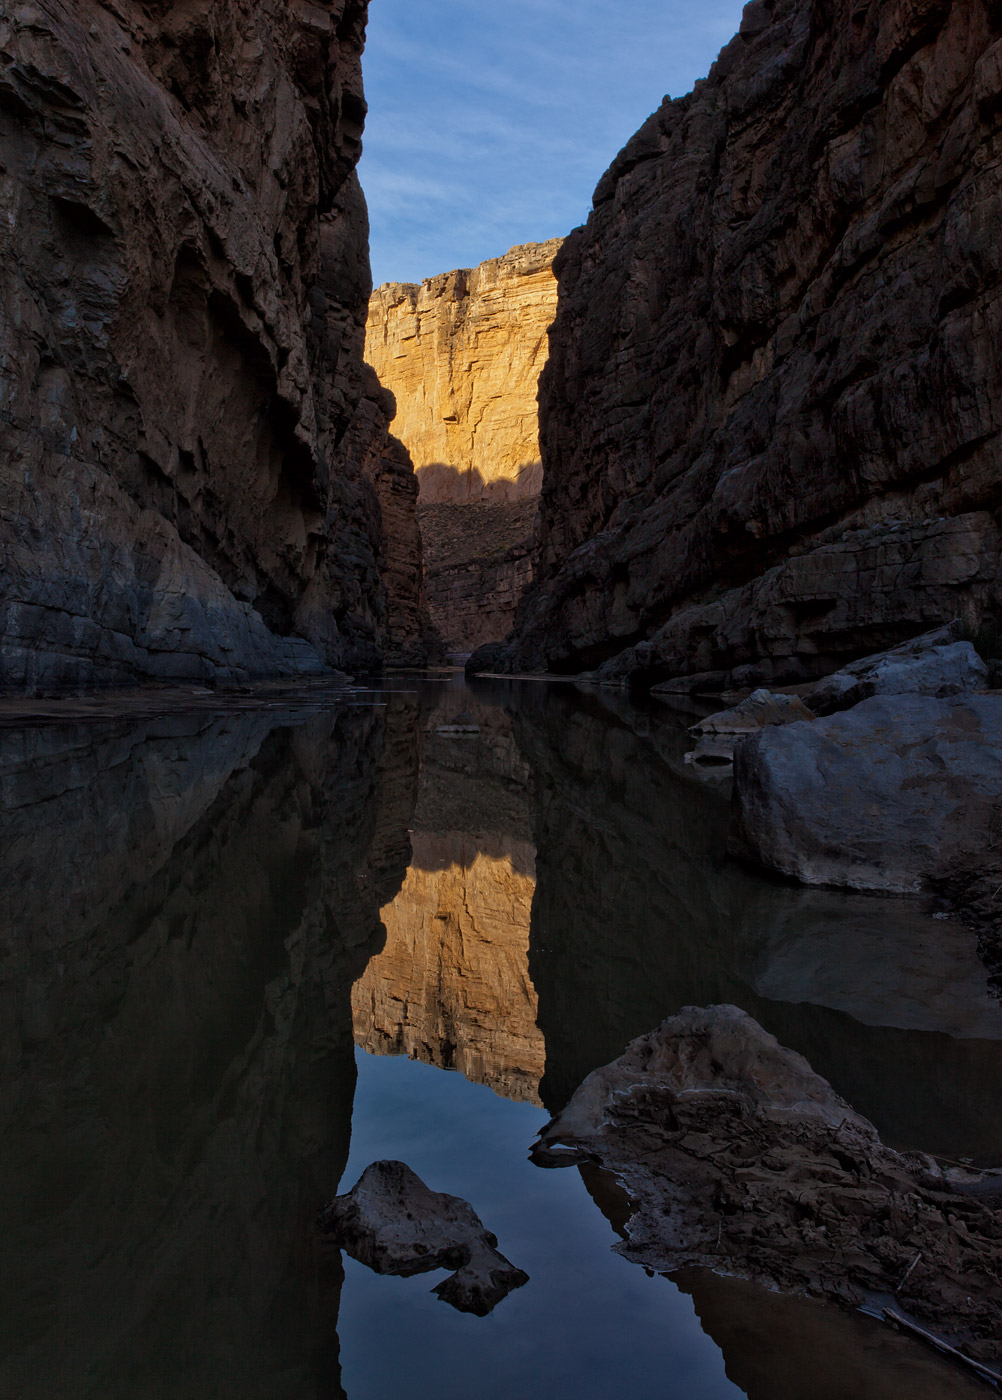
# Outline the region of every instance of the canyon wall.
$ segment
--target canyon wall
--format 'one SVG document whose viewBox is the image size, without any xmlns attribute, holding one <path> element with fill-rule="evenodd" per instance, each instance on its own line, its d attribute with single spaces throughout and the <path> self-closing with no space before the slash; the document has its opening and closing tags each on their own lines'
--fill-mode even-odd
<svg viewBox="0 0 1002 1400">
<path fill-rule="evenodd" d="M 641 684 L 689 676 L 691 684 L 796 681 L 960 615 L 973 627 L 999 607 L 1002 282 L 1002 183 L 1002 12 L 993 0 L 756 0 L 745 9 L 741 30 L 690 96 L 664 103 L 622 152 L 596 189 L 593 213 L 558 254 L 559 306 L 540 392 L 544 476 L 537 586 L 523 604 L 509 665 L 571 672 L 599 668 L 600 679 Z"/>
<path fill-rule="evenodd" d="M 366 1 L 195 0 L 182 6 L 133 0 L 35 0 L 0 15 L 0 561 L 0 688 L 17 691 L 130 683 L 142 678 L 220 680 L 378 664 L 396 625 L 379 565 L 385 532 L 377 484 L 362 470 L 364 427 L 383 432 L 378 413 L 365 412 L 362 351 L 369 284 L 366 208 L 354 173 L 365 112 L 360 69 Z"/>
<path fill-rule="evenodd" d="M 521 246 L 472 270 L 462 269 L 432 277 L 419 285 L 389 283 L 375 289 L 369 307 L 364 356 L 397 402 L 392 430 L 410 452 L 420 479 L 422 504 L 476 500 L 518 500 L 539 494 L 541 474 L 537 419 L 537 386 L 547 355 L 547 331 L 556 310 L 557 285 L 551 268 L 561 240 Z"/>
<path fill-rule="evenodd" d="M 423 539 L 426 599 L 432 620 L 450 652 L 466 655 L 484 642 L 503 639 L 510 630 L 517 602 L 531 580 L 535 541 L 535 502 L 541 482 L 537 402 L 538 380 L 547 356 L 547 331 L 556 309 L 556 282 L 551 268 L 561 240 L 513 248 L 503 257 L 414 284 L 386 284 L 373 292 L 366 331 L 366 358 L 396 402 L 393 430 L 413 460 L 420 484 L 419 514 Z"/>
</svg>

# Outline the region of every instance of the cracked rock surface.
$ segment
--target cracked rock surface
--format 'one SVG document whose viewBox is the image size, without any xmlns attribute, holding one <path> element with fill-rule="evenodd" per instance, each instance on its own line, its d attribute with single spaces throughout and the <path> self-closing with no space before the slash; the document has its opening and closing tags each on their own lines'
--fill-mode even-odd
<svg viewBox="0 0 1002 1400">
<path fill-rule="evenodd" d="M 796 1053 L 784 1048 L 743 1011 L 727 1005 L 684 1009 L 655 1031 L 632 1042 L 619 1059 L 590 1075 L 544 1131 L 532 1154 L 539 1165 L 561 1166 L 590 1160 L 616 1174 L 630 1198 L 632 1213 L 620 1253 L 659 1272 L 701 1265 L 778 1288 L 830 1297 L 854 1306 L 873 1296 L 893 1297 L 895 1306 L 983 1362 L 997 1364 L 1001 1354 L 997 1324 L 1002 1295 L 1002 1174 L 942 1167 L 925 1155 L 898 1153 L 884 1146 L 872 1124 L 858 1114 Z"/>
</svg>

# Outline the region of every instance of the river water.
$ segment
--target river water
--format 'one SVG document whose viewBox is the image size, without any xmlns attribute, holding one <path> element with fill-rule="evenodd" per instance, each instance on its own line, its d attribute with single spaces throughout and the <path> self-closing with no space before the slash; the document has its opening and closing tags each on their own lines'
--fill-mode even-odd
<svg viewBox="0 0 1002 1400">
<path fill-rule="evenodd" d="M 684 765 L 686 716 L 563 687 L 405 678 L 337 703 L 286 702 L 264 709 L 0 729 L 0 1251 L 0 1396 L 45 1400 L 314 1400 L 614 1400 L 918 1400 L 980 1393 L 959 1371 L 867 1318 L 706 1273 L 653 1278 L 613 1252 L 624 1209 L 615 1185 L 593 1172 L 539 1170 L 526 1159 L 533 1137 L 586 1075 L 684 1005 L 735 1002 L 810 1061 L 893 1144 L 986 1163 L 1002 1162 L 1002 1012 L 989 1000 L 971 937 L 928 902 L 882 900 L 780 886 L 727 860 L 727 788 Z M 432 1188 L 466 1198 L 529 1280 L 484 1319 L 456 1312 L 429 1291 L 443 1274 L 388 1279 L 316 1245 L 316 1212 L 379 1158 L 402 1159 Z"/>
</svg>

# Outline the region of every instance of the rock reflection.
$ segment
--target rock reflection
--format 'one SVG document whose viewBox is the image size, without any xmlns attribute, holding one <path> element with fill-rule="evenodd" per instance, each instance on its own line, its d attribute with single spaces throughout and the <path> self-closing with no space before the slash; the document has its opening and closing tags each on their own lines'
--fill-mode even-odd
<svg viewBox="0 0 1002 1400">
<path fill-rule="evenodd" d="M 1002 1091 L 1002 1010 L 989 999 L 984 971 L 976 961 L 973 936 L 932 919 L 927 904 L 781 886 L 726 859 L 728 803 L 720 787 L 698 779 L 683 763 L 688 719 L 639 709 L 614 696 L 599 700 L 526 688 L 515 711 L 515 734 L 535 773 L 537 870 L 530 962 L 547 1050 L 541 1096 L 549 1111 L 559 1111 L 588 1072 L 620 1056 L 626 1045 L 687 1005 L 737 1003 L 786 1045 L 799 1051 L 856 1109 L 874 1122 L 886 1143 L 994 1163 L 1002 1161 L 1002 1123 L 995 1109 Z"/>
<path fill-rule="evenodd" d="M 413 715 L 398 701 L 394 711 L 357 711 L 282 730 L 277 716 L 158 723 L 124 730 L 29 731 L 3 736 L 2 769 L 3 916 L 0 1024 L 4 1025 L 0 1226 L 4 1240 L 0 1393 L 52 1397 L 240 1394 L 265 1398 L 339 1393 L 336 1336 L 338 1275 L 319 1283 L 307 1265 L 313 1217 L 342 1171 L 348 1149 L 354 1070 L 348 987 L 380 942 L 379 908 L 398 888 L 406 861 L 416 755 Z"/>
<path fill-rule="evenodd" d="M 452 717 L 449 707 L 435 709 L 424 725 L 426 732 L 410 867 L 398 896 L 380 912 L 386 931 L 386 947 L 371 962 L 351 992 L 356 1042 L 370 1053 L 405 1055 L 445 1069 L 452 1069 L 510 1099 L 537 1103 L 546 1050 L 537 1023 L 538 1000 L 528 972 L 530 918 L 535 886 L 535 848 L 527 838 L 530 824 L 528 774 L 513 741 L 510 721 L 502 709 L 480 704 L 475 715 L 479 735 L 452 739 L 438 735 Z"/>
</svg>

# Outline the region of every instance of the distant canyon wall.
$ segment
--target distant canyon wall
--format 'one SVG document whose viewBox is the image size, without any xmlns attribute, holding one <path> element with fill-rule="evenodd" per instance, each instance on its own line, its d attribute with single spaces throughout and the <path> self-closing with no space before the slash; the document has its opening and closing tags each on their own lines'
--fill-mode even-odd
<svg viewBox="0 0 1002 1400">
<path fill-rule="evenodd" d="M 503 639 L 510 630 L 516 604 L 531 580 L 535 541 L 535 502 L 542 480 L 538 431 L 537 384 L 547 356 L 547 331 L 556 311 L 556 281 L 551 267 L 562 240 L 512 248 L 505 256 L 428 279 L 419 285 L 390 283 L 376 289 L 371 300 L 366 335 L 366 359 L 396 403 L 391 429 L 413 460 L 419 481 L 426 596 L 431 617 L 448 650 L 467 654 L 485 641 Z"/>
<path fill-rule="evenodd" d="M 373 665 L 395 646 L 392 588 L 379 563 L 386 541 L 378 466 L 363 433 L 385 434 L 385 409 L 365 398 L 362 351 L 369 279 L 366 208 L 354 173 L 365 113 L 360 64 L 367 10 L 365 1 L 196 0 L 182 5 L 37 0 L 0 15 L 0 560 L 0 690 L 43 691 L 155 679 L 217 680 Z"/>
<path fill-rule="evenodd" d="M 541 479 L 536 390 L 547 355 L 547 331 L 555 313 L 557 289 L 552 267 L 561 240 L 520 246 L 471 270 L 462 268 L 415 284 L 388 283 L 376 289 L 369 304 L 365 356 L 397 403 L 392 430 L 409 451 L 420 479 L 421 503 L 524 499 L 539 493 Z"/>
<path fill-rule="evenodd" d="M 537 585 L 524 604 L 509 665 L 571 672 L 595 669 L 610 682 L 648 683 L 678 677 L 755 683 L 798 680 L 959 615 L 973 626 L 1000 607 L 1002 340 L 1002 100 L 1002 10 L 988 0 L 756 0 L 746 8 L 740 31 L 690 96 L 664 103 L 620 154 L 596 190 L 592 215 L 558 254 L 559 302 L 540 398 L 544 475 Z"/>
</svg>

